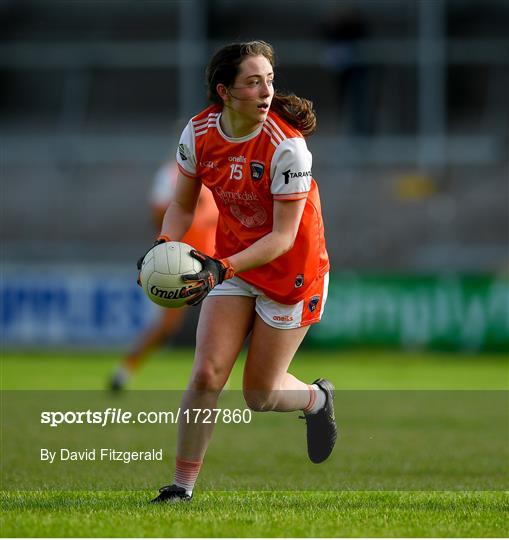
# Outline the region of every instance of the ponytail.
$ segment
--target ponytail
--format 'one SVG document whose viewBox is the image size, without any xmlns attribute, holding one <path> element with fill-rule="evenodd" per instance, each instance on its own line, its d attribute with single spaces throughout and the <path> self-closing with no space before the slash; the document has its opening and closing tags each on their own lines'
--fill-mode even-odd
<svg viewBox="0 0 509 540">
<path fill-rule="evenodd" d="M 283 94 L 276 92 L 272 100 L 271 109 L 287 122 L 293 127 L 302 133 L 304 137 L 312 135 L 316 129 L 317 120 L 315 112 L 313 108 L 313 103 L 309 100 L 299 97 L 294 94 Z"/>
</svg>

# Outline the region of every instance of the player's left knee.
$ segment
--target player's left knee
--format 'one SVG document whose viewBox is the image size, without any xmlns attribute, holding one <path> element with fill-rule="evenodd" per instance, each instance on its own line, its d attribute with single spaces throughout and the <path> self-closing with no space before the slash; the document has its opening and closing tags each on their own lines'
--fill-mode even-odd
<svg viewBox="0 0 509 540">
<path fill-rule="evenodd" d="M 244 396 L 247 406 L 252 410 L 256 412 L 266 412 L 274 410 L 276 406 L 278 398 L 278 392 L 274 390 L 254 390 L 244 389 Z"/>
</svg>

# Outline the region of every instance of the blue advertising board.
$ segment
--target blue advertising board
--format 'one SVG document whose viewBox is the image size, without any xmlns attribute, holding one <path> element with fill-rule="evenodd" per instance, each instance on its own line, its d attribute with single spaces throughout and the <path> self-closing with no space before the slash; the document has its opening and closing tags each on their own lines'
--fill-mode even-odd
<svg viewBox="0 0 509 540">
<path fill-rule="evenodd" d="M 76 345 L 104 347 L 126 344 L 126 340 L 130 341 L 141 328 L 145 327 L 154 316 L 158 308 L 147 299 L 135 281 L 135 273 L 118 267 L 64 267 L 3 267 L 0 291 L 0 329 L 3 346 L 45 346 Z"/>
</svg>

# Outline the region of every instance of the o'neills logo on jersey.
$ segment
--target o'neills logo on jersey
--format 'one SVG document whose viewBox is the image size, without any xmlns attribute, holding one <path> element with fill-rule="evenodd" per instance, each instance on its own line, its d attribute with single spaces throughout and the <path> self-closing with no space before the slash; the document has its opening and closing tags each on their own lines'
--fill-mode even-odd
<svg viewBox="0 0 509 540">
<path fill-rule="evenodd" d="M 293 172 L 289 169 L 290 170 L 285 171 L 282 173 L 284 177 L 284 184 L 288 184 L 290 180 L 292 180 L 296 178 L 311 177 L 312 175 L 311 171 L 303 171 Z"/>
<path fill-rule="evenodd" d="M 220 198 L 224 204 L 228 204 L 236 202 L 249 201 L 254 201 L 258 200 L 258 195 L 254 192 L 241 192 L 225 191 L 220 187 L 216 187 L 215 190 L 216 193 Z"/>
<path fill-rule="evenodd" d="M 243 156 L 229 156 L 228 159 L 228 161 L 238 163 L 246 163 L 247 159 Z"/>
<path fill-rule="evenodd" d="M 154 296 L 161 298 L 168 299 L 178 299 L 186 297 L 185 290 L 186 292 L 187 287 L 183 287 L 179 289 L 174 289 L 168 290 L 160 289 L 154 285 L 150 289 L 150 293 Z"/>
</svg>

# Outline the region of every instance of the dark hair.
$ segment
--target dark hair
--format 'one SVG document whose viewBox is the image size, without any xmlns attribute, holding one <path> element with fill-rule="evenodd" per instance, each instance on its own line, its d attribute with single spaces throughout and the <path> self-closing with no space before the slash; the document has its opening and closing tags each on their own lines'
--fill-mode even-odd
<svg viewBox="0 0 509 540">
<path fill-rule="evenodd" d="M 232 85 L 238 73 L 240 65 L 245 58 L 251 56 L 264 56 L 275 67 L 275 58 L 274 51 L 271 45 L 263 41 L 250 41 L 252 42 L 236 43 L 225 46 L 216 52 L 207 66 L 206 75 L 209 101 L 222 105 L 223 101 L 216 91 L 217 84 L 221 83 L 228 87 Z M 271 106 L 273 110 L 293 127 L 300 131 L 304 137 L 310 135 L 316 130 L 316 116 L 311 101 L 299 97 L 294 94 L 286 94 L 275 92 Z"/>
</svg>

